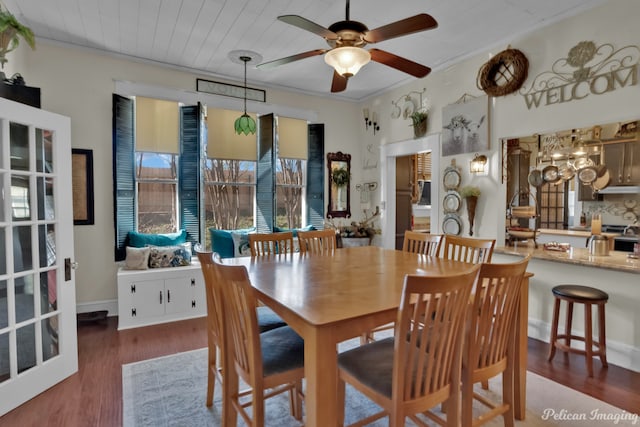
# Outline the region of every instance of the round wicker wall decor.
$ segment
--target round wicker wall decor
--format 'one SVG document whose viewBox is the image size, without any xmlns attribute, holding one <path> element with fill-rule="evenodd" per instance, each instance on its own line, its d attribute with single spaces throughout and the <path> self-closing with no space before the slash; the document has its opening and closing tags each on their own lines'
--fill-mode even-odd
<svg viewBox="0 0 640 427">
<path fill-rule="evenodd" d="M 519 50 L 508 48 L 492 58 L 481 67 L 478 73 L 477 80 L 477 87 L 492 96 L 502 96 L 517 91 L 522 85 L 526 79 L 528 74 L 528 61 L 525 55 Z"/>
</svg>

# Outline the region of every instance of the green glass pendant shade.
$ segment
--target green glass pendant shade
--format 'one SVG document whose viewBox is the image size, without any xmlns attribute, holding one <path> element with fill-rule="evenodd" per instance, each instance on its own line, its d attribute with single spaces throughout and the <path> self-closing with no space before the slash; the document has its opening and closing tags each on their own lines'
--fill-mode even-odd
<svg viewBox="0 0 640 427">
<path fill-rule="evenodd" d="M 254 134 L 256 133 L 256 123 L 249 115 L 245 113 L 235 120 L 234 126 L 236 134 L 240 135 L 241 134 L 248 135 L 249 133 Z"/>
</svg>

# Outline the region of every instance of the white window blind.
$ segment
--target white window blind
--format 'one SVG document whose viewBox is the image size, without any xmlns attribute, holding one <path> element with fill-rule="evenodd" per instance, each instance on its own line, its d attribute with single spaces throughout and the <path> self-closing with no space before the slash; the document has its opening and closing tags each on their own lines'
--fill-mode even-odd
<svg viewBox="0 0 640 427">
<path fill-rule="evenodd" d="M 207 157 L 211 158 L 231 160 L 242 160 L 257 161 L 257 144 L 256 135 L 249 134 L 245 135 L 243 134 L 239 135 L 235 133 L 234 124 L 235 120 L 243 114 L 239 111 L 222 109 L 208 108 L 207 117 Z M 251 113 L 247 114 L 257 121 L 256 115 Z"/>
<path fill-rule="evenodd" d="M 136 135 L 135 146 L 136 151 L 179 154 L 179 104 L 174 101 L 170 101 L 141 97 L 137 97 L 135 102 L 136 106 Z"/>
<path fill-rule="evenodd" d="M 307 159 L 308 155 L 308 128 L 306 120 L 296 119 L 284 117 L 277 117 L 278 156 L 282 158 L 297 159 Z"/>
</svg>

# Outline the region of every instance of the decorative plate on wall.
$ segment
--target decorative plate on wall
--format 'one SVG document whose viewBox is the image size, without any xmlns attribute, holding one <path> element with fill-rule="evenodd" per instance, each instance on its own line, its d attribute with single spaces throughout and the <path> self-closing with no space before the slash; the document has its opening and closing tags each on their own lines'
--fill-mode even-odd
<svg viewBox="0 0 640 427">
<path fill-rule="evenodd" d="M 459 186 L 461 181 L 461 177 L 460 173 L 457 168 L 449 166 L 445 170 L 443 176 L 443 183 L 445 190 L 456 190 Z"/>
<path fill-rule="evenodd" d="M 443 208 L 445 213 L 452 213 L 456 212 L 460 209 L 461 203 L 461 199 L 459 193 L 455 191 L 448 191 L 443 200 Z"/>
<path fill-rule="evenodd" d="M 451 214 L 445 215 L 442 226 L 443 234 L 460 235 L 462 231 L 462 225 L 460 217 L 456 214 Z"/>
</svg>

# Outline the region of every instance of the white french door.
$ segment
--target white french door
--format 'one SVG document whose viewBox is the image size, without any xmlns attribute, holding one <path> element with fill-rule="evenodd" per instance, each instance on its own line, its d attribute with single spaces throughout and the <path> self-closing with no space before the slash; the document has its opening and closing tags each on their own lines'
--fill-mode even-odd
<svg viewBox="0 0 640 427">
<path fill-rule="evenodd" d="M 69 118 L 0 98 L 0 230 L 0 397 L 0 416 L 11 410 L 77 371 L 77 346 L 75 284 L 73 266 L 73 227 L 71 173 L 70 122 Z"/>
</svg>

